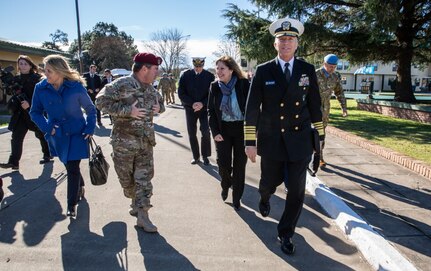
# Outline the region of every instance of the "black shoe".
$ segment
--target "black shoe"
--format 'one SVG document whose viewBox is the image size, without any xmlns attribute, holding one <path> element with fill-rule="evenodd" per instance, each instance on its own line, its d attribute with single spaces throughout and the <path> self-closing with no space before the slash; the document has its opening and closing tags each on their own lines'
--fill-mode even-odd
<svg viewBox="0 0 431 271">
<path fill-rule="evenodd" d="M 75 217 L 76 215 L 75 206 L 71 207 L 68 207 L 68 209 L 66 215 L 70 217 Z"/>
<path fill-rule="evenodd" d="M 270 211 L 270 205 L 269 201 L 265 202 L 264 203 L 261 199 L 259 202 L 259 210 L 261 214 L 263 217 L 267 217 L 269 215 Z"/>
<path fill-rule="evenodd" d="M 192 159 L 190 163 L 193 165 L 198 164 L 199 163 L 199 159 Z"/>
<path fill-rule="evenodd" d="M 53 157 L 43 157 L 39 162 L 40 164 L 44 164 L 47 163 L 52 162 Z"/>
<path fill-rule="evenodd" d="M 4 169 L 11 168 L 13 170 L 19 170 L 19 165 L 15 165 L 11 163 L 0 163 L 0 168 L 6 168 Z"/>
<path fill-rule="evenodd" d="M 285 254 L 290 255 L 294 254 L 295 252 L 295 246 L 291 239 L 292 238 L 281 238 L 281 249 Z"/>
<path fill-rule="evenodd" d="M 207 166 L 208 165 L 210 164 L 209 160 L 206 156 L 204 159 L 203 157 L 203 164 Z"/>
<path fill-rule="evenodd" d="M 239 211 L 241 207 L 241 205 L 240 201 L 236 202 L 233 202 L 233 206 L 236 211 Z"/>
<path fill-rule="evenodd" d="M 230 190 L 226 189 L 222 189 L 221 196 L 223 201 L 225 201 L 226 200 L 228 196 L 228 191 Z"/>
</svg>

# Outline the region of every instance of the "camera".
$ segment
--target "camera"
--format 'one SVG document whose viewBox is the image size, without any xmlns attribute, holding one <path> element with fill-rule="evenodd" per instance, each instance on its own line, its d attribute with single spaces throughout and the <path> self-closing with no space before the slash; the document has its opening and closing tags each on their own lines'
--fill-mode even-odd
<svg viewBox="0 0 431 271">
<path fill-rule="evenodd" d="M 11 72 L 15 69 L 11 66 L 9 66 L 4 69 L 3 70 L 0 66 L 0 79 L 2 83 L 3 88 L 5 91 L 7 95 L 11 95 L 12 96 L 8 102 L 9 106 L 14 106 L 11 108 L 21 108 L 21 102 L 25 101 L 29 101 L 28 97 L 27 96 L 23 91 L 22 93 L 22 84 L 21 82 L 16 80 L 16 77 Z"/>
<path fill-rule="evenodd" d="M 11 72 L 15 69 L 11 66 L 9 66 L 4 69 L 3 70 L 0 66 L 0 80 L 2 81 L 3 89 L 5 90 L 7 95 L 13 95 L 11 96 L 19 95 L 23 95 L 19 92 L 21 92 L 22 87 L 21 83 L 16 81 L 14 76 Z M 22 98 L 20 99 L 24 98 L 26 97 L 20 97 Z"/>
</svg>

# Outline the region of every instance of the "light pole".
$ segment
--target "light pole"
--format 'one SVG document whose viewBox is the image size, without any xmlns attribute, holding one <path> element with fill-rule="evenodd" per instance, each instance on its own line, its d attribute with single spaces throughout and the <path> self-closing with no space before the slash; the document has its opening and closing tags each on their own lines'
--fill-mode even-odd
<svg viewBox="0 0 431 271">
<path fill-rule="evenodd" d="M 79 13 L 78 0 L 75 0 L 76 12 L 77 21 L 77 25 L 78 43 L 78 57 L 80 69 L 80 70 L 81 75 L 83 71 L 82 56 L 81 38 L 80 32 L 80 28 Z"/>
</svg>

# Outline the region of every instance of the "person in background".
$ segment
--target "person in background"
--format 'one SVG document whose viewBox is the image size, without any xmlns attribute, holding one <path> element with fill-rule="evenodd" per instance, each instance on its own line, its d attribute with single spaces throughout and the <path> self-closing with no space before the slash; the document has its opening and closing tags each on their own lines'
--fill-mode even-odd
<svg viewBox="0 0 431 271">
<path fill-rule="evenodd" d="M 240 200 L 243 194 L 245 181 L 245 176 L 247 157 L 244 152 L 244 128 L 243 124 L 244 120 L 245 106 L 250 84 L 246 76 L 232 57 L 227 56 L 223 56 L 216 60 L 216 70 L 217 80 L 211 83 L 210 92 L 208 102 L 209 125 L 215 142 L 217 157 L 218 171 L 221 178 L 221 196 L 224 202 L 227 198 L 229 189 L 232 185 L 233 192 L 232 193 L 233 205 L 236 210 L 240 209 Z"/>
<path fill-rule="evenodd" d="M 19 162 L 22 156 L 23 150 L 23 144 L 25 136 L 29 130 L 34 131 L 35 135 L 39 140 L 42 149 L 43 155 L 42 159 L 38 163 L 43 164 L 53 161 L 48 146 L 43 134 L 31 119 L 29 114 L 35 85 L 40 81 L 41 76 L 38 72 L 38 68 L 34 63 L 31 58 L 25 55 L 20 55 L 17 60 L 17 64 L 18 74 L 13 78 L 14 85 L 10 87 L 14 88 L 15 93 L 8 102 L 7 106 L 12 115 L 9 124 L 8 129 L 12 131 L 11 148 L 11 153 L 8 162 L 0 164 L 0 168 L 10 168 L 13 170 L 19 170 Z"/>
<path fill-rule="evenodd" d="M 93 64 L 91 65 L 90 66 L 89 71 L 88 73 L 84 73 L 83 76 L 85 78 L 87 86 L 87 90 L 90 97 L 94 104 L 96 97 L 97 93 L 100 91 L 101 87 L 101 79 L 99 75 L 97 73 L 97 66 Z M 101 121 L 101 112 L 96 107 L 97 115 L 97 123 L 99 126 L 103 126 L 102 122 Z"/>
<path fill-rule="evenodd" d="M 171 73 L 169 73 L 170 87 L 170 99 L 172 104 L 175 104 L 175 95 L 177 87 L 176 84 L 176 80 L 173 74 Z"/>
<path fill-rule="evenodd" d="M 170 80 L 167 73 L 163 73 L 158 85 L 157 86 L 157 90 L 161 91 L 163 98 L 166 102 L 166 106 L 167 105 L 172 102 L 170 98 L 170 87 L 171 85 Z"/>
<path fill-rule="evenodd" d="M 96 109 L 85 88 L 85 80 L 81 78 L 78 71 L 71 69 L 67 61 L 63 56 L 57 55 L 49 55 L 43 59 L 46 78 L 36 85 L 33 98 L 33 102 L 30 111 L 31 118 L 45 135 L 52 155 L 58 156 L 61 162 L 65 165 L 67 173 L 67 216 L 76 217 L 76 206 L 78 202 L 84 195 L 84 181 L 80 171 L 80 160 L 89 158 L 89 149 L 88 140 L 94 133 L 96 118 Z M 85 112 L 85 117 L 84 114 L 82 108 Z"/>
<path fill-rule="evenodd" d="M 101 89 L 107 84 L 112 83 L 110 82 L 114 81 L 114 77 L 113 77 L 110 69 L 105 69 L 104 71 L 104 75 L 102 79 L 101 85 Z M 110 121 L 110 125 L 112 125 L 112 119 L 111 115 L 109 115 Z"/>
<path fill-rule="evenodd" d="M 265 63 L 258 65 L 251 85 L 247 102 L 244 127 L 245 139 L 245 151 L 248 157 L 252 162 L 256 162 L 256 155 L 261 155 L 261 178 L 259 184 L 260 199 L 259 204 L 259 210 L 262 216 L 266 218 L 270 213 L 270 197 L 287 176 L 288 195 L 286 195 L 285 206 L 277 228 L 282 252 L 289 255 L 295 253 L 295 247 L 292 238 L 303 207 L 307 169 L 313 152 L 313 126 L 319 133 L 322 140 L 324 135 L 319 90 L 314 66 L 295 57 L 295 53 L 298 46 L 298 37 L 303 33 L 304 27 L 300 21 L 288 17 L 274 21 L 270 26 L 269 31 L 275 37 L 274 46 L 278 53 L 276 58 Z"/>
<path fill-rule="evenodd" d="M 114 167 L 123 190 L 124 195 L 132 200 L 130 214 L 137 217 L 137 226 L 148 232 L 157 232 L 157 227 L 150 221 L 148 211 L 152 206 L 150 200 L 153 193 L 153 186 L 151 181 L 154 176 L 154 165 L 153 148 L 156 144 L 153 120 L 154 114 L 163 113 L 165 109 L 161 95 L 152 85 L 158 73 L 158 67 L 162 63 L 162 59 L 150 53 L 138 53 L 133 57 L 132 75 L 119 78 L 112 83 L 105 86 L 98 95 L 96 99 L 96 105 L 101 111 L 109 113 L 113 118 L 113 127 L 111 135 L 111 143 L 113 150 L 112 156 Z"/>
<path fill-rule="evenodd" d="M 204 165 L 210 165 L 208 157 L 211 156 L 211 146 L 210 131 L 208 123 L 208 116 L 207 107 L 210 83 L 214 81 L 215 77 L 212 73 L 204 69 L 205 58 L 195 57 L 192 60 L 194 68 L 184 71 L 181 75 L 179 80 L 178 95 L 185 110 L 188 135 L 193 157 L 190 164 L 198 164 L 200 161 L 200 154 L 202 155 Z M 197 123 L 198 119 L 200 124 L 201 138 L 201 152 L 199 152 L 199 145 L 197 137 Z"/>
<path fill-rule="evenodd" d="M 316 70 L 322 106 L 322 114 L 323 126 L 325 130 L 329 122 L 330 106 L 330 101 L 333 92 L 338 100 L 342 109 L 342 116 L 347 118 L 347 112 L 346 101 L 341 83 L 341 76 L 336 70 L 337 65 L 338 61 L 338 57 L 333 54 L 327 54 L 324 58 L 323 66 Z M 325 144 L 324 140 L 321 147 L 320 158 L 320 167 L 322 168 L 326 166 L 326 162 L 323 158 L 323 151 Z"/>
</svg>

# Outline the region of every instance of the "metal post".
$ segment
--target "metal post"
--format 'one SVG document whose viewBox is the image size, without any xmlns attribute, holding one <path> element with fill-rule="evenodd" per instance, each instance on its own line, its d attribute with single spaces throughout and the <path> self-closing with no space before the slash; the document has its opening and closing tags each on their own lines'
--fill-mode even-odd
<svg viewBox="0 0 431 271">
<path fill-rule="evenodd" d="M 78 45 L 78 55 L 80 70 L 81 75 L 83 72 L 82 55 L 81 39 L 80 30 L 79 12 L 78 4 L 78 0 L 75 0 L 76 10 L 77 23 Z"/>
</svg>

